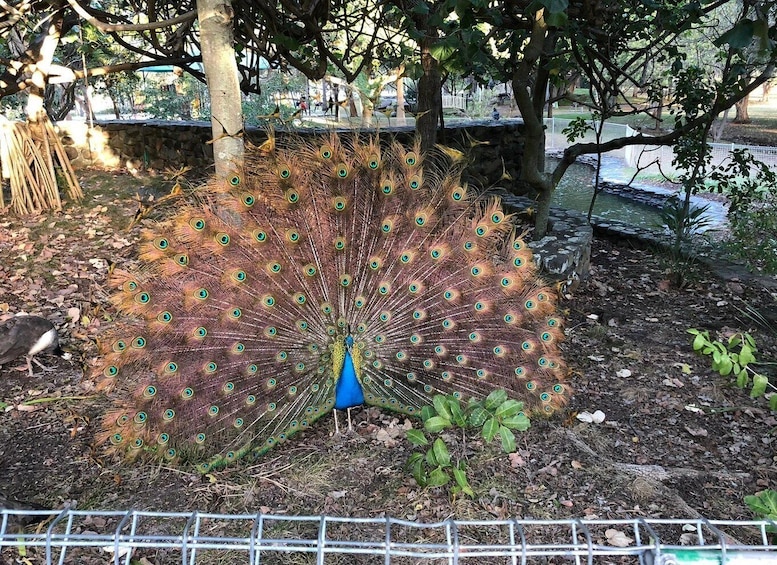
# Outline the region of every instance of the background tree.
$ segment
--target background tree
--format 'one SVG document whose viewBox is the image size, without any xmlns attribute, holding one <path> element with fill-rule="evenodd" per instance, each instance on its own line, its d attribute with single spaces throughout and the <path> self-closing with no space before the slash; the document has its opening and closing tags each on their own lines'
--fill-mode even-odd
<svg viewBox="0 0 777 565">
<path fill-rule="evenodd" d="M 490 78 L 511 82 L 516 103 L 525 124 L 525 145 L 519 180 L 514 189 L 535 195 L 537 200 L 536 237 L 545 236 L 552 192 L 570 165 L 581 155 L 615 150 L 630 145 L 669 145 L 690 134 L 704 129 L 709 120 L 771 78 L 777 56 L 774 41 L 775 30 L 767 24 L 774 19 L 775 2 L 734 2 L 723 0 L 707 3 L 665 2 L 657 3 L 628 0 L 614 2 L 565 0 L 503 1 L 486 4 L 475 0 L 456 4 L 455 12 L 461 24 L 448 41 L 457 41 L 461 61 L 484 83 Z M 670 75 L 684 69 L 686 56 L 678 47 L 678 40 L 689 31 L 713 26 L 715 11 L 720 7 L 732 3 L 742 6 L 732 28 L 718 30 L 716 41 L 721 57 L 730 59 L 725 76 L 710 73 L 709 84 L 715 85 L 715 97 L 703 114 L 673 124 L 673 129 L 656 136 L 639 135 L 613 139 L 600 143 L 578 142 L 569 146 L 553 170 L 545 171 L 545 133 L 543 119 L 552 81 L 574 64 L 591 87 L 590 107 L 604 119 L 614 116 L 643 114 L 655 117 L 682 104 L 683 93 L 674 91 Z M 761 57 L 749 78 L 741 73 L 746 47 L 757 44 Z M 630 96 L 635 90 L 647 93 L 647 100 L 635 100 Z"/>
</svg>

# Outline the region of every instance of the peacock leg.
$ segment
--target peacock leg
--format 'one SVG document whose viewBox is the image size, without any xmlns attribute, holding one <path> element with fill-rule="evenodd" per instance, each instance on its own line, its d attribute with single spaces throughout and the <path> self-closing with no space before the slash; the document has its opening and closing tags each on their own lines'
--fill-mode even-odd
<svg viewBox="0 0 777 565">
<path fill-rule="evenodd" d="M 338 412 L 335 408 L 333 412 L 335 427 L 335 435 L 339 435 L 340 433 L 338 419 Z"/>
</svg>

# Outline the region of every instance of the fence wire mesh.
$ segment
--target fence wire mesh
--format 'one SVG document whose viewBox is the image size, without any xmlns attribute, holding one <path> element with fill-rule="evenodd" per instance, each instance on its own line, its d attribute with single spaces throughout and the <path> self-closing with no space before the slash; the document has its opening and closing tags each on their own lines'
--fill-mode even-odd
<svg viewBox="0 0 777 565">
<path fill-rule="evenodd" d="M 451 520 L 427 524 L 391 518 L 358 518 L 323 516 L 245 515 L 135 511 L 26 511 L 0 509 L 0 562 L 76 564 L 109 563 L 130 565 L 140 563 L 222 564 L 247 563 L 251 565 L 285 563 L 343 564 L 348 563 L 422 564 L 495 563 L 517 564 L 542 563 L 671 565 L 756 565 L 777 564 L 776 523 L 767 520 L 731 521 L 696 519 L 551 520 L 517 519 L 482 521 Z M 21 518 L 43 520 L 35 532 L 25 532 L 17 526 Z"/>
</svg>

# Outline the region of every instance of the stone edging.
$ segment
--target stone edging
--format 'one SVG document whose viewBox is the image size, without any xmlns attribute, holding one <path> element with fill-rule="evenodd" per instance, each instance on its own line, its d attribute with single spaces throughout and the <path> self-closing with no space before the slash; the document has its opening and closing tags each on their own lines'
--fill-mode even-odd
<svg viewBox="0 0 777 565">
<path fill-rule="evenodd" d="M 593 228 L 587 221 L 585 216 L 579 212 L 552 207 L 550 211 L 549 222 L 552 231 L 540 240 L 530 241 L 529 245 L 533 251 L 535 263 L 546 276 L 561 283 L 563 291 L 574 289 L 580 281 L 588 277 L 590 270 L 591 247 L 593 236 Z M 505 208 L 511 212 L 528 219 L 527 210 L 535 206 L 535 202 L 528 198 L 514 195 L 502 189 L 495 189 L 489 192 L 500 197 Z"/>
</svg>

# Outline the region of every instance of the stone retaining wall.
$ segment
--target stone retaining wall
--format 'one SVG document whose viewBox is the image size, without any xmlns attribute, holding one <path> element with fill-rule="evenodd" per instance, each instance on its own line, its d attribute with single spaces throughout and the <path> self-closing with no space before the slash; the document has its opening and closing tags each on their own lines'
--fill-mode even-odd
<svg viewBox="0 0 777 565">
<path fill-rule="evenodd" d="M 91 130 L 85 122 L 59 122 L 57 126 L 67 153 L 75 169 L 86 167 L 125 168 L 131 171 L 177 169 L 188 166 L 205 171 L 213 165 L 213 152 L 210 143 L 211 127 L 209 122 L 129 121 L 110 120 L 99 122 Z M 519 120 L 505 120 L 500 122 L 478 121 L 446 128 L 439 134 L 439 142 L 462 152 L 469 161 L 467 169 L 468 181 L 477 186 L 491 186 L 499 182 L 506 172 L 513 178 L 519 177 L 520 156 L 523 150 L 523 123 Z M 415 129 L 411 127 L 382 128 L 380 136 L 394 136 L 403 143 L 411 141 Z M 246 139 L 258 145 L 266 139 L 266 130 L 252 126 L 246 130 Z M 294 130 L 295 135 L 311 135 L 328 133 L 325 129 Z M 342 135 L 352 134 L 352 130 L 335 130 Z M 282 131 L 276 131 L 278 138 L 286 134 Z"/>
<path fill-rule="evenodd" d="M 205 122 L 131 121 L 104 121 L 90 129 L 83 122 L 61 122 L 57 125 L 65 148 L 75 168 L 85 167 L 124 168 L 134 172 L 146 169 L 165 170 L 189 166 L 203 173 L 213 165 L 210 124 Z M 499 122 L 470 122 L 463 126 L 448 127 L 438 135 L 440 143 L 461 151 L 468 162 L 464 180 L 475 186 L 484 187 L 504 186 L 504 178 L 519 178 L 520 156 L 523 150 L 523 123 L 519 120 L 503 120 Z M 582 214 L 554 208 L 550 215 L 551 233 L 540 241 L 531 242 L 537 264 L 548 277 L 561 282 L 563 289 L 574 287 L 578 281 L 587 277 L 589 271 L 592 229 Z M 503 200 L 507 208 L 519 214 L 534 205 L 531 200 L 513 195 L 503 189 L 493 189 Z M 381 130 L 380 135 L 395 136 L 401 143 L 410 143 L 414 134 L 412 126 Z M 257 145 L 266 139 L 266 130 L 251 127 L 246 133 L 247 139 Z M 322 134 L 328 130 L 306 130 L 293 132 L 298 135 Z M 351 134 L 351 130 L 340 130 L 341 134 Z M 277 131 L 279 137 L 285 134 Z"/>
</svg>

